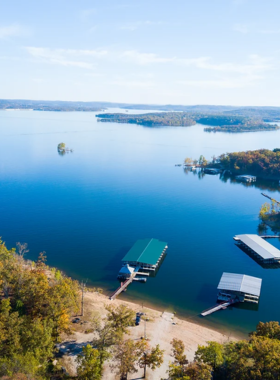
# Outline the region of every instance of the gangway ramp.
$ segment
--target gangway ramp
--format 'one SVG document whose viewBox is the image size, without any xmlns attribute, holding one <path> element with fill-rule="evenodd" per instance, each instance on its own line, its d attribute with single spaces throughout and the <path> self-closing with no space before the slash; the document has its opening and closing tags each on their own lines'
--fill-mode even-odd
<svg viewBox="0 0 280 380">
<path fill-rule="evenodd" d="M 223 303 L 216 305 L 213 307 L 202 312 L 201 315 L 202 317 L 203 315 L 203 317 L 211 314 L 219 310 L 227 308 L 227 307 L 233 303 L 229 302 L 226 302 L 224 303 Z"/>
<path fill-rule="evenodd" d="M 130 276 L 127 280 L 120 284 L 122 285 L 114 291 L 109 298 L 110 300 L 114 300 L 118 295 L 126 289 L 129 284 L 131 284 L 136 275 L 139 274 L 139 267 L 136 267 L 135 270 Z"/>
</svg>

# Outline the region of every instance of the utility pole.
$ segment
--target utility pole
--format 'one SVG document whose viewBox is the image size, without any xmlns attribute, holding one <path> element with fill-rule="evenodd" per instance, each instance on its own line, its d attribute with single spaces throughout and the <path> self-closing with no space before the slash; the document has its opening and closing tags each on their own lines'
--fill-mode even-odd
<svg viewBox="0 0 280 380">
<path fill-rule="evenodd" d="M 83 282 L 81 284 L 82 297 L 81 300 L 81 316 L 84 316 L 84 293 L 86 284 Z"/>
<path fill-rule="evenodd" d="M 145 316 L 144 321 L 144 338 L 146 341 L 146 314 L 144 314 L 144 318 Z"/>
<path fill-rule="evenodd" d="M 144 336 L 145 342 L 147 338 L 146 333 L 146 319 L 147 317 L 145 312 L 144 315 Z M 144 356 L 145 360 L 144 371 L 144 378 L 146 378 L 146 360 L 147 354 L 145 350 Z M 143 308 L 143 302 L 142 304 L 142 310 Z"/>
</svg>

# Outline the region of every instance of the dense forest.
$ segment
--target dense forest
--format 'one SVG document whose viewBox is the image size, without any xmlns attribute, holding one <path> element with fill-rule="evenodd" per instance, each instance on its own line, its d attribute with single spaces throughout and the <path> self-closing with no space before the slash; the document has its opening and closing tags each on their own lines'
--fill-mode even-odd
<svg viewBox="0 0 280 380">
<path fill-rule="evenodd" d="M 209 132 L 229 132 L 233 133 L 248 132 L 263 131 L 267 131 L 276 130 L 280 128 L 277 124 L 269 124 L 261 120 L 257 119 L 252 119 L 240 117 L 231 116 L 227 118 L 223 116 L 218 118 L 212 117 L 207 117 L 200 119 L 199 123 L 213 126 L 212 127 L 208 127 L 203 130 Z"/>
<path fill-rule="evenodd" d="M 153 113 L 136 115 L 126 114 L 116 113 L 118 114 L 103 114 L 95 115 L 99 118 L 98 121 L 104 122 L 108 122 L 125 123 L 142 125 L 147 126 L 190 126 L 196 123 L 194 119 L 190 115 L 190 114 L 178 112 L 169 112 L 167 113 Z"/>
<path fill-rule="evenodd" d="M 273 151 L 266 149 L 262 149 L 260 150 L 250 151 L 229 153 L 221 155 L 218 160 L 224 169 L 229 170 L 234 174 L 249 174 L 258 176 L 264 178 L 276 179 L 280 179 L 280 149 L 274 149 Z"/>
<path fill-rule="evenodd" d="M 199 113 L 179 112 L 157 112 L 159 113 L 138 114 L 138 115 L 115 113 L 100 114 L 96 115 L 99 119 L 98 120 L 102 122 L 106 122 L 127 123 L 148 126 L 189 126 L 194 125 L 197 123 L 210 126 L 210 127 L 203 129 L 208 132 L 243 132 L 265 130 L 274 130 L 280 128 L 276 125 L 268 124 L 260 119 L 250 118 L 242 116 L 218 115 L 212 114 L 208 115 Z"/>
<path fill-rule="evenodd" d="M 44 379 L 51 378 L 59 369 L 52 364 L 55 353 L 55 344 L 60 340 L 60 333 L 70 333 L 71 316 L 79 311 L 79 292 L 78 283 L 62 275 L 60 271 L 48 268 L 45 263 L 46 258 L 43 252 L 35 263 L 24 260 L 24 254 L 28 252 L 25 244 L 17 244 L 18 251 L 7 249 L 4 243 L 0 241 L 0 364 L 0 376 L 6 376 L 10 379 Z"/>
</svg>

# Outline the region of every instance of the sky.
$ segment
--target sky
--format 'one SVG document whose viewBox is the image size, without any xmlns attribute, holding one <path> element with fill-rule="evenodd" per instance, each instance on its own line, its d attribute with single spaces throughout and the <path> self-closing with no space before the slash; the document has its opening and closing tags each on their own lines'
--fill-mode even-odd
<svg viewBox="0 0 280 380">
<path fill-rule="evenodd" d="M 50 0 L 46 1 L 20 0 L 0 0 L 0 99 L 11 99 L 98 101 L 153 104 L 174 104 L 191 105 L 198 104 L 231 105 L 280 106 L 280 0 L 104 0 Z"/>
</svg>

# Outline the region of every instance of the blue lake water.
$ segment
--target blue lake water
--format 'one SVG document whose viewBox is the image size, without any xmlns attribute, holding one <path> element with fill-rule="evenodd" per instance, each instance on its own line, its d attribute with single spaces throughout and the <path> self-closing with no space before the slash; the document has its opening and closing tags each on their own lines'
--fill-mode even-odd
<svg viewBox="0 0 280 380">
<path fill-rule="evenodd" d="M 259 321 L 279 320 L 280 307 L 279 280 L 280 269 L 264 269 L 234 245 L 233 235 L 245 233 L 257 233 L 259 208 L 264 201 L 260 188 L 221 180 L 216 176 L 206 175 L 202 178 L 173 165 L 182 162 L 186 156 L 196 158 L 202 153 L 207 159 L 225 152 L 279 147 L 280 131 L 235 134 L 205 133 L 200 125 L 189 127 L 150 128 L 134 125 L 98 122 L 94 113 L 68 113 L 17 111 L 0 111 L 0 234 L 10 249 L 18 241 L 28 243 L 30 251 L 26 258 L 35 259 L 41 251 L 46 251 L 49 265 L 60 267 L 68 274 L 96 286 L 102 286 L 107 294 L 119 285 L 116 278 L 121 265 L 121 259 L 137 239 L 152 237 L 168 242 L 168 253 L 155 278 L 149 278 L 146 284 L 132 284 L 122 297 L 159 308 L 175 310 L 182 317 L 230 332 L 234 330 L 241 333 L 251 331 Z M 252 275 L 264 279 L 258 310 L 242 306 L 219 312 L 203 320 L 198 315 L 201 311 L 215 304 L 218 283 L 224 271 Z M 63 142 L 75 151 L 60 157 L 57 151 L 57 144 Z M 267 188 L 266 192 L 279 198 L 279 187 Z M 279 247 L 279 241 L 269 241 Z"/>
</svg>

